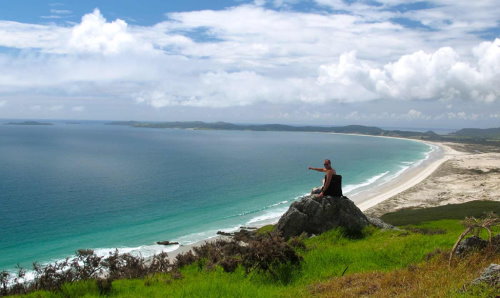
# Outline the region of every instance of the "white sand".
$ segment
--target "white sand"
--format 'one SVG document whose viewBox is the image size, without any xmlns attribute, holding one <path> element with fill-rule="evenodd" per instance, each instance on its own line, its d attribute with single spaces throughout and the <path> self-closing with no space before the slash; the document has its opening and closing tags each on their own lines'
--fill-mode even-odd
<svg viewBox="0 0 500 298">
<path fill-rule="evenodd" d="M 419 165 L 415 167 L 410 167 L 401 174 L 390 181 L 377 187 L 362 192 L 352 196 L 351 198 L 362 211 L 364 211 L 400 193 L 416 185 L 428 177 L 442 164 L 449 159 L 462 154 L 445 145 L 438 143 L 421 141 L 424 143 L 430 144 L 438 146 L 438 149 L 431 153 L 428 159 L 424 161 Z"/>
</svg>

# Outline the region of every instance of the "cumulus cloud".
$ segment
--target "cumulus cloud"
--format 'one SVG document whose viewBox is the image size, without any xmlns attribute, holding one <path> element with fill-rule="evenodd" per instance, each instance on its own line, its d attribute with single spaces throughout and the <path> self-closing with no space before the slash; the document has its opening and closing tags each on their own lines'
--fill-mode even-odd
<svg viewBox="0 0 500 298">
<path fill-rule="evenodd" d="M 381 67 L 371 66 L 369 62 L 357 58 L 354 51 L 340 56 L 338 63 L 321 66 L 318 82 L 323 85 L 332 84 L 332 91 L 339 90 L 361 90 L 358 99 L 389 98 L 411 100 L 431 99 L 452 100 L 457 99 L 484 102 L 493 102 L 500 99 L 500 38 L 492 42 L 483 42 L 472 50 L 473 54 L 470 61 L 461 58 L 456 51 L 448 47 L 441 48 L 431 54 L 421 51 L 403 56 L 396 61 L 386 64 Z"/>
<path fill-rule="evenodd" d="M 312 105 L 336 102 L 362 102 L 380 99 L 403 100 L 442 100 L 451 102 L 457 100 L 473 100 L 484 103 L 497 102 L 500 96 L 500 39 L 483 43 L 479 37 L 457 23 L 460 16 L 455 21 L 438 14 L 434 7 L 417 11 L 402 12 L 388 9 L 405 3 L 397 0 L 383 1 L 376 8 L 369 2 L 350 2 L 327 0 L 317 0 L 321 7 L 330 7 L 337 11 L 302 12 L 289 9 L 276 10 L 265 7 L 294 5 L 295 1 L 261 1 L 220 10 L 207 10 L 166 14 L 166 20 L 152 26 L 133 26 L 121 19 L 106 20 L 98 9 L 83 16 L 80 23 L 71 26 L 26 24 L 17 22 L 0 21 L 0 46 L 23 50 L 18 54 L 0 54 L 0 93 L 24 94 L 37 93 L 65 99 L 76 97 L 111 97 L 160 109 L 173 106 L 208 107 L 220 108 L 246 106 L 262 103 L 280 104 L 303 103 Z M 391 19 L 403 16 L 435 27 L 436 31 L 423 31 L 418 28 L 407 28 Z M 491 25 L 491 13 L 481 5 L 480 22 L 474 23 L 474 30 L 484 29 Z M 74 111 L 85 109 L 62 102 L 51 105 L 54 112 L 62 105 Z M 426 114 L 413 108 L 405 117 L 422 119 Z M 467 3 L 459 1 L 462 10 L 470 8 Z M 443 2 L 441 6 L 451 10 L 451 4 Z M 52 12 L 60 16 L 71 12 Z M 350 117 L 361 117 L 361 112 Z M 485 6 L 492 9 L 490 1 Z M 465 23 L 473 20 L 463 19 Z"/>
<path fill-rule="evenodd" d="M 80 23 L 72 27 L 59 26 L 54 24 L 46 25 L 27 24 L 23 23 L 8 21 L 0 21 L 0 46 L 24 49 L 37 49 L 44 53 L 67 54 L 79 54 L 83 53 L 106 54 L 113 54 L 130 51 L 152 51 L 153 47 L 151 43 L 145 40 L 141 39 L 139 34 L 131 33 L 127 23 L 120 19 L 109 22 L 103 17 L 99 9 L 95 9 L 92 13 L 87 14 L 83 16 Z M 55 17 L 60 17 L 60 15 L 55 15 Z"/>
<path fill-rule="evenodd" d="M 82 19 L 81 23 L 72 28 L 68 43 L 68 47 L 70 51 L 108 54 L 115 54 L 123 51 L 132 50 L 147 51 L 152 50 L 152 46 L 148 43 L 139 41 L 129 32 L 127 23 L 119 19 L 108 23 L 97 8 L 93 13 L 85 15 Z"/>
</svg>

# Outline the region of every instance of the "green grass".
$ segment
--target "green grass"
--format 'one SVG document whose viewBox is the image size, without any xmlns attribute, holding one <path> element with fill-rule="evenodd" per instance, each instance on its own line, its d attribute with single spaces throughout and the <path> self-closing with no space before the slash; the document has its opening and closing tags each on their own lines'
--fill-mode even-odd
<svg viewBox="0 0 500 298">
<path fill-rule="evenodd" d="M 263 226 L 256 230 L 257 233 L 259 234 L 263 234 L 274 231 L 275 229 L 275 225 L 266 225 L 264 226 Z"/>
<path fill-rule="evenodd" d="M 410 287 L 422 282 L 422 286 L 413 290 L 419 295 L 430 295 L 425 283 L 438 288 L 435 278 L 442 278 L 447 288 L 440 289 L 441 293 L 458 293 L 463 282 L 475 276 L 480 268 L 471 269 L 467 263 L 461 266 L 454 276 L 446 274 L 450 269 L 445 261 L 434 264 L 426 260 L 428 255 L 439 250 L 445 251 L 450 249 L 463 229 L 460 220 L 455 219 L 427 220 L 433 218 L 441 218 L 444 211 L 451 216 L 462 214 L 459 208 L 449 204 L 444 210 L 440 207 L 421 210 L 404 210 L 392 215 L 392 218 L 407 219 L 405 223 L 412 224 L 413 231 L 380 230 L 373 227 L 365 228 L 361 237 L 355 239 L 347 237 L 342 229 L 332 230 L 321 235 L 305 240 L 306 249 L 298 251 L 303 258 L 302 266 L 298 269 L 284 264 L 279 271 L 280 279 L 256 273 L 246 274 L 241 267 L 232 273 L 225 273 L 220 267 L 209 271 L 194 264 L 181 269 L 182 278 L 175 278 L 170 274 L 159 274 L 140 280 L 115 280 L 107 296 L 112 297 L 289 297 L 310 297 L 315 288 L 323 286 L 327 288 L 333 283 L 342 281 L 347 278 L 361 278 L 365 283 L 378 278 L 390 286 L 400 273 L 416 280 Z M 31 294 L 27 297 L 99 297 L 99 290 L 94 280 L 66 284 L 60 292 L 49 292 L 39 291 Z M 494 202 L 477 202 L 473 204 L 466 203 L 461 205 L 468 215 L 475 209 L 498 207 Z M 422 263 L 423 268 L 429 264 L 425 276 L 438 272 L 436 277 L 421 281 L 416 278 L 426 278 L 407 269 Z M 477 296 L 484 296 L 491 292 L 491 288 L 477 288 L 473 288 Z M 274 226 L 265 226 L 259 232 L 266 232 L 272 230 Z M 427 233 L 441 229 L 442 233 Z M 346 288 L 342 284 L 339 289 Z"/>
<path fill-rule="evenodd" d="M 468 216 L 480 217 L 484 216 L 487 212 L 495 212 L 496 214 L 500 214 L 500 202 L 492 201 L 472 201 L 460 204 L 452 204 L 430 208 L 423 208 L 415 209 L 409 208 L 386 214 L 381 217 L 382 220 L 393 225 L 399 226 L 403 225 L 418 224 L 428 221 L 444 219 L 463 219 Z"/>
<path fill-rule="evenodd" d="M 359 239 L 351 239 L 346 237 L 341 229 L 333 230 L 305 241 L 308 249 L 300 252 L 304 259 L 301 268 L 297 270 L 285 271 L 287 283 L 272 280 L 269 276 L 262 276 L 258 274 L 247 275 L 240 269 L 233 273 L 225 273 L 220 268 L 210 271 L 199 269 L 197 265 L 192 265 L 182 269 L 182 279 L 174 279 L 168 274 L 156 275 L 143 280 L 119 280 L 113 282 L 109 297 L 246 297 L 309 296 L 309 284 L 323 281 L 336 276 L 341 276 L 344 271 L 348 274 L 373 271 L 388 271 L 407 267 L 408 265 L 421 262 L 427 254 L 439 248 L 446 249 L 451 247 L 463 228 L 457 220 L 445 220 L 422 224 L 418 227 L 425 228 L 437 228 L 446 230 L 446 234 L 430 235 L 424 235 L 417 233 L 409 233 L 402 231 L 382 231 L 371 227 L 364 230 L 364 237 Z M 33 293 L 28 297 L 79 297 L 85 295 L 92 297 L 100 295 L 95 282 L 89 281 L 67 284 L 60 293 L 39 292 Z"/>
</svg>

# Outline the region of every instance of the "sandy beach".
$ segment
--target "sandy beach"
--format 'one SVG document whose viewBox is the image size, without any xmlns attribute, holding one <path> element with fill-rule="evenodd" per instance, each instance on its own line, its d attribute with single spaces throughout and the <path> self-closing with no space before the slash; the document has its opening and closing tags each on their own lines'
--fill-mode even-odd
<svg viewBox="0 0 500 298">
<path fill-rule="evenodd" d="M 365 211 L 408 189 L 421 182 L 428 177 L 442 165 L 442 164 L 456 156 L 461 155 L 461 153 L 443 144 L 432 142 L 422 142 L 434 146 L 434 150 L 429 154 L 428 158 L 417 165 L 411 167 L 390 181 L 379 186 L 372 187 L 365 191 L 355 194 L 350 197 L 362 211 Z"/>
<path fill-rule="evenodd" d="M 397 178 L 390 185 L 397 184 L 400 180 L 400 184 L 393 187 L 387 184 L 388 190 L 374 196 L 359 205 L 364 212 L 373 216 L 377 216 L 404 208 L 420 208 L 461 203 L 476 200 L 489 200 L 500 201 L 500 148 L 471 144 L 445 143 L 433 143 L 443 148 L 443 155 L 415 169 L 413 173 L 409 172 Z"/>
</svg>

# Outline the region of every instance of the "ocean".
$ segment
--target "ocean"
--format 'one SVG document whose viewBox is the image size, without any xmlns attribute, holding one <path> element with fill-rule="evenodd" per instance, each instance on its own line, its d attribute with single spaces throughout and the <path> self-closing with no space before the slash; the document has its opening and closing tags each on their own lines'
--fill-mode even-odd
<svg viewBox="0 0 500 298">
<path fill-rule="evenodd" d="M 343 176 L 343 192 L 348 195 L 387 181 L 426 158 L 432 148 L 420 142 L 398 139 L 319 133 L 153 129 L 109 125 L 99 122 L 83 122 L 76 124 L 58 123 L 48 126 L 0 125 L 0 270 L 12 270 L 17 264 L 29 269 L 33 261 L 43 264 L 73 255 L 77 249 L 90 248 L 103 255 L 115 249 L 145 256 L 175 249 L 179 246 L 163 247 L 154 242 L 166 240 L 189 244 L 215 236 L 218 230 L 231 231 L 243 226 L 257 225 L 275 220 L 285 211 L 292 202 L 322 183 L 323 174 L 307 170 L 308 166 L 321 167 L 325 158 L 331 159 L 333 167 Z"/>
</svg>

